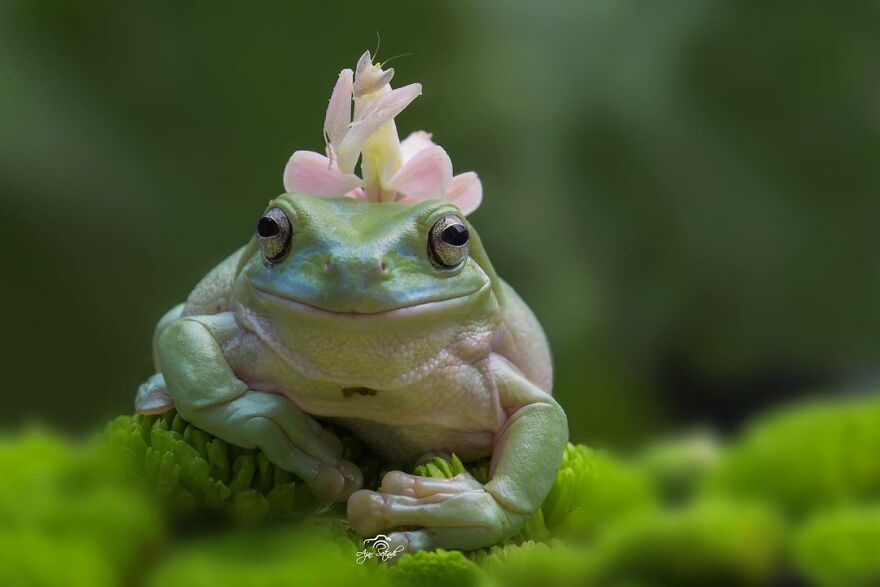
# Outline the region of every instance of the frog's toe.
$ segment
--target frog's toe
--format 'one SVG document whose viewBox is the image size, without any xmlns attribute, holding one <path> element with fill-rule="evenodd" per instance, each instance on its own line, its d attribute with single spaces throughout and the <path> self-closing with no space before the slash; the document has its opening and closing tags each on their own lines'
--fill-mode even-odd
<svg viewBox="0 0 880 587">
<path fill-rule="evenodd" d="M 153 415 L 167 412 L 174 408 L 174 403 L 167 389 L 163 375 L 157 372 L 139 387 L 135 399 L 135 412 L 139 414 Z"/>
<path fill-rule="evenodd" d="M 351 462 L 341 461 L 337 468 L 325 465 L 320 465 L 317 475 L 307 483 L 317 499 L 322 503 L 333 503 L 346 500 L 356 491 L 362 487 L 363 477 L 359 468 Z"/>
<path fill-rule="evenodd" d="M 441 479 L 412 475 L 399 471 L 391 471 L 384 476 L 381 485 L 381 492 L 386 493 L 419 498 L 437 494 L 448 494 L 481 489 L 481 484 L 468 473 L 463 473 L 449 479 Z"/>
<path fill-rule="evenodd" d="M 358 533 L 364 536 L 371 536 L 376 534 L 386 527 L 386 522 L 382 514 L 383 500 L 382 495 L 376 492 L 368 490 L 360 490 L 350 496 L 347 506 L 347 516 L 352 528 Z"/>
<path fill-rule="evenodd" d="M 420 526 L 420 530 L 394 533 L 408 551 L 440 547 L 466 549 L 477 548 L 495 543 L 511 533 L 511 519 L 488 492 L 481 487 L 454 493 L 433 493 L 417 497 L 379 493 L 365 490 L 354 493 L 348 501 L 348 518 L 354 530 L 364 536 L 371 536 L 389 529 Z"/>
</svg>

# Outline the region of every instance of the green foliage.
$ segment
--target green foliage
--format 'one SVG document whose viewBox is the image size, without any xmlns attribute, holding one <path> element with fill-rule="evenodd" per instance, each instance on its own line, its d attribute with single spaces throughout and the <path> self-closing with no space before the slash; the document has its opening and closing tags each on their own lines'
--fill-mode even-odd
<svg viewBox="0 0 880 587">
<path fill-rule="evenodd" d="M 722 448 L 718 439 L 710 432 L 699 432 L 675 437 L 649 444 L 638 458 L 636 464 L 647 476 L 658 493 L 668 502 L 681 502 L 691 497 L 706 477 L 717 465 L 722 455 Z"/>
<path fill-rule="evenodd" d="M 371 560 L 362 565 L 356 564 L 356 547 L 339 525 L 325 524 L 314 524 L 306 522 L 294 526 L 266 527 L 231 530 L 217 536 L 205 538 L 178 547 L 154 570 L 146 583 L 147 587 L 216 587 L 226 585 L 240 587 L 319 585 L 330 587 L 347 587 L 351 585 L 366 587 L 380 587 L 387 584 L 387 570 Z"/>
<path fill-rule="evenodd" d="M 485 583 L 485 575 L 478 566 L 464 556 L 461 552 L 438 549 L 432 552 L 420 552 L 403 556 L 391 572 L 391 584 L 395 587 L 442 587 L 446 586 L 467 587 L 476 587 Z"/>
<path fill-rule="evenodd" d="M 106 432 L 111 445 L 126 454 L 135 468 L 165 502 L 180 513 L 198 509 L 226 513 L 239 522 L 254 523 L 264 520 L 289 517 L 295 514 L 297 501 L 313 502 L 307 491 L 300 490 L 293 475 L 275 466 L 258 449 L 246 449 L 231 445 L 186 422 L 173 411 L 162 416 L 122 416 L 111 422 Z"/>
<path fill-rule="evenodd" d="M 876 397 L 836 402 L 822 402 L 780 411 L 757 420 L 746 433 L 729 451 L 707 482 L 706 491 L 711 494 L 722 494 L 770 500 L 785 512 L 798 516 L 823 508 L 861 502 L 880 497 L 880 402 Z"/>
<path fill-rule="evenodd" d="M 819 514 L 807 522 L 797 533 L 794 540 L 794 557 L 800 572 L 814 584 L 823 587 L 868 587 L 880 584 L 880 506 L 876 505 L 847 509 Z"/>
<path fill-rule="evenodd" d="M 145 548 L 158 542 L 162 535 L 159 515 L 150 498 L 126 482 L 111 458 L 96 444 L 80 446 L 46 432 L 34 430 L 18 437 L 0 439 L 0 470 L 4 471 L 0 491 L 0 585 L 54 586 L 59 585 L 90 587 L 119 584 Z"/>
<path fill-rule="evenodd" d="M 512 587 L 528 587 L 544 584 L 551 584 L 557 587 L 582 586 L 587 574 L 588 555 L 582 549 L 569 546 L 563 542 L 554 540 L 548 543 L 528 540 L 520 544 L 499 545 L 473 553 L 473 559 L 497 584 Z"/>
<path fill-rule="evenodd" d="M 678 510 L 657 510 L 622 520 L 602 536 L 591 555 L 590 584 L 605 586 L 623 584 L 700 585 L 767 585 L 779 568 L 785 546 L 785 527 L 773 511 L 760 506 L 718 502 L 703 502 Z"/>
<path fill-rule="evenodd" d="M 574 445 L 569 443 L 566 448 L 556 481 L 541 507 L 540 511 L 547 529 L 555 535 L 569 537 L 590 535 L 611 521 L 636 511 L 650 509 L 654 504 L 654 496 L 646 476 L 635 467 L 615 459 L 605 452 L 592 449 L 583 445 Z"/>
<path fill-rule="evenodd" d="M 307 488 L 270 464 L 260 452 L 231 446 L 183 421 L 178 415 L 119 417 L 105 429 L 104 441 L 80 445 L 41 431 L 0 441 L 0 584 L 100 586 L 136 581 L 149 587 L 302 584 L 387 586 L 432 585 L 559 585 L 608 587 L 639 585 L 767 585 L 784 576 L 803 577 L 822 587 L 874 585 L 880 580 L 880 509 L 878 505 L 880 416 L 876 399 L 796 408 L 759 421 L 725 453 L 701 436 L 656 443 L 631 463 L 581 445 L 567 445 L 552 491 L 519 534 L 504 544 L 470 553 L 443 551 L 401 556 L 389 565 L 374 558 L 356 563 L 362 540 L 351 532 L 339 507 L 320 514 L 308 505 Z M 435 457 L 414 469 L 419 474 L 444 479 L 467 472 L 484 482 L 488 475 L 488 461 L 466 464 L 451 455 Z M 378 471 L 378 466 L 357 442 L 344 438 L 346 456 Z M 194 522 L 210 521 L 179 514 L 197 512 L 221 513 L 203 528 Z M 370 474 L 367 487 L 375 487 L 376 475 Z M 669 495 L 681 504 L 671 508 Z"/>
<path fill-rule="evenodd" d="M 457 456 L 453 453 L 448 460 L 441 456 L 436 456 L 429 461 L 415 467 L 413 471 L 416 475 L 441 479 L 447 479 L 459 474 L 465 472 L 465 467 Z"/>
</svg>

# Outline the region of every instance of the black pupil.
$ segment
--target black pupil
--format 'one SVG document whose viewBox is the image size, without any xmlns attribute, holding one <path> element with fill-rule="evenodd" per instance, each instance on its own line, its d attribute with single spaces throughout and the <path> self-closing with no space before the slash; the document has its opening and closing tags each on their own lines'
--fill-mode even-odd
<svg viewBox="0 0 880 587">
<path fill-rule="evenodd" d="M 274 219 L 267 217 L 262 217 L 259 221 L 257 227 L 257 232 L 260 237 L 267 238 L 277 235 L 280 229 L 278 224 Z"/>
<path fill-rule="evenodd" d="M 441 235 L 442 240 L 450 245 L 461 246 L 467 243 L 468 239 L 468 229 L 464 226 L 460 224 L 454 224 L 444 229 Z"/>
</svg>

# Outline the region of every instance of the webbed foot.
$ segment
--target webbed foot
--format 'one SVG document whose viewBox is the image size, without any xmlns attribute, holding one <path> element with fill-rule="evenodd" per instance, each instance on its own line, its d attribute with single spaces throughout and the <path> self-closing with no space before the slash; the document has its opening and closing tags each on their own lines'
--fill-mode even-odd
<svg viewBox="0 0 880 587">
<path fill-rule="evenodd" d="M 364 490 L 356 492 L 349 498 L 347 512 L 352 528 L 362 536 L 373 536 L 383 531 L 414 526 L 419 529 L 391 532 L 387 538 L 392 548 L 402 545 L 407 552 L 439 548 L 474 549 L 494 544 L 508 537 L 526 521 L 526 515 L 504 509 L 493 496 L 469 473 L 462 473 L 450 479 L 440 479 L 416 476 L 393 470 L 385 475 L 379 492 Z"/>
<path fill-rule="evenodd" d="M 144 383 L 139 386 L 135 399 L 135 412 L 139 414 L 153 415 L 166 413 L 175 407 L 172 398 L 167 389 L 163 375 L 161 373 L 157 373 L 152 376 Z"/>
</svg>

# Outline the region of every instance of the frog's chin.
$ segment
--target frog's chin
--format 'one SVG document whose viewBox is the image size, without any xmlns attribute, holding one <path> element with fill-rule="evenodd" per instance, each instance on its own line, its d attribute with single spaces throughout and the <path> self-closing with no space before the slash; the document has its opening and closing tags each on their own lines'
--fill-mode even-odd
<svg viewBox="0 0 880 587">
<path fill-rule="evenodd" d="M 256 286 L 252 286 L 257 296 L 267 301 L 282 305 L 290 311 L 321 317 L 341 319 L 356 319 L 360 320 L 402 318 L 414 317 L 446 312 L 467 306 L 490 287 L 490 282 L 486 281 L 480 288 L 465 294 L 445 299 L 428 301 L 369 312 L 328 310 L 304 301 L 294 299 Z"/>
</svg>

